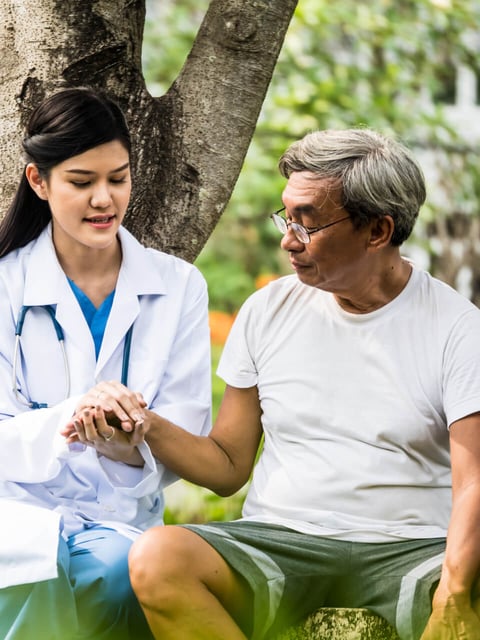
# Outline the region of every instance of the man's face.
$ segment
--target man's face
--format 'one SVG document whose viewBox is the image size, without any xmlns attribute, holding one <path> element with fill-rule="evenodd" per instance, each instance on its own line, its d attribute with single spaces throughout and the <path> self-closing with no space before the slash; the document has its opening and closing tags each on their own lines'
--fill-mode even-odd
<svg viewBox="0 0 480 640">
<path fill-rule="evenodd" d="M 281 247 L 289 253 L 290 261 L 300 280 L 305 284 L 341 295 L 346 295 L 356 288 L 361 278 L 368 278 L 368 249 L 369 228 L 356 230 L 349 218 L 334 225 L 310 235 L 310 243 L 304 244 L 297 240 L 292 230 L 288 230 L 281 242 Z M 290 177 L 284 190 L 282 199 L 286 208 L 285 215 L 287 221 L 301 224 L 308 230 L 348 217 L 348 213 L 342 206 L 341 187 L 327 179 L 321 179 L 309 172 L 293 172 Z"/>
</svg>

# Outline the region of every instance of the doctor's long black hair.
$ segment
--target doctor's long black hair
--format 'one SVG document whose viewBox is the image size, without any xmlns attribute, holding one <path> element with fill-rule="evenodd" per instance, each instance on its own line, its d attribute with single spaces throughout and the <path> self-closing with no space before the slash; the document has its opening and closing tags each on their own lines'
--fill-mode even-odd
<svg viewBox="0 0 480 640">
<path fill-rule="evenodd" d="M 23 143 L 26 164 L 33 163 L 37 166 L 40 175 L 48 180 L 51 169 L 69 158 L 82 153 L 96 146 L 118 139 L 130 154 L 130 137 L 127 125 L 120 107 L 103 93 L 84 87 L 75 87 L 61 90 L 49 96 L 31 113 Z M 0 223 L 0 258 L 13 250 L 24 246 L 39 236 L 52 218 L 48 202 L 38 197 L 29 185 L 24 169 L 20 183 L 9 209 Z"/>
</svg>

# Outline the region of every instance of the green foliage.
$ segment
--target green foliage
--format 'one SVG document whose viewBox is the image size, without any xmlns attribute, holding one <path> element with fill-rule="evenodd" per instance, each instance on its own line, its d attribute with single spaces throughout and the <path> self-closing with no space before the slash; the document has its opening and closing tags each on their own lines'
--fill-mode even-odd
<svg viewBox="0 0 480 640">
<path fill-rule="evenodd" d="M 246 490 L 245 488 L 227 498 L 221 498 L 209 490 L 181 481 L 166 490 L 166 496 L 167 506 L 164 513 L 164 524 L 193 523 L 201 523 L 213 521 L 224 521 L 236 519 L 240 517 Z"/>
<path fill-rule="evenodd" d="M 212 395 L 213 399 L 212 412 L 212 419 L 215 420 L 224 393 L 225 385 L 224 381 L 216 375 L 216 370 L 223 346 L 217 345 L 212 345 Z"/>
<path fill-rule="evenodd" d="M 234 244 L 234 239 L 230 234 L 226 235 L 226 243 L 218 247 L 206 247 L 200 259 L 196 263 L 207 280 L 209 289 L 210 305 L 212 309 L 225 311 L 232 313 L 238 309 L 238 300 L 243 300 L 254 290 L 254 278 L 245 268 L 245 263 L 242 259 L 241 252 L 234 249 L 230 255 L 226 250 L 226 245 Z M 243 245 L 243 238 L 239 246 L 239 250 Z"/>
<path fill-rule="evenodd" d="M 475 0 L 344 0 L 334 3 L 329 0 L 299 0 L 264 105 L 255 134 L 234 192 L 222 219 L 196 262 L 208 279 L 212 308 L 232 312 L 255 289 L 255 277 L 264 272 L 290 273 L 289 265 L 278 248 L 279 237 L 267 215 L 279 207 L 284 183 L 276 168 L 277 160 L 289 143 L 313 129 L 358 126 L 368 126 L 399 137 L 412 147 L 435 150 L 436 171 L 440 174 L 441 194 L 433 187 L 411 245 L 421 247 L 427 255 L 434 250 L 425 228 L 431 220 L 455 211 L 477 214 L 480 185 L 477 149 L 468 149 L 454 126 L 448 124 L 446 113 L 455 95 L 454 68 L 466 63 L 480 78 L 479 45 L 480 3 Z M 179 72 L 209 3 L 205 0 L 179 0 L 163 3 L 156 19 L 147 20 L 144 52 L 146 77 L 149 86 L 164 92 Z M 154 58 L 154 50 L 162 53 Z"/>
<path fill-rule="evenodd" d="M 177 77 L 190 50 L 196 34 L 209 5 L 209 0 L 163 0 L 159 3 L 155 0 L 147 0 L 147 16 L 144 30 L 142 63 L 144 75 L 150 91 L 153 95 L 161 95 L 167 91 L 173 81 Z"/>
<path fill-rule="evenodd" d="M 196 263 L 201 269 L 217 262 L 227 272 L 230 255 L 231 265 L 243 264 L 243 275 L 249 274 L 254 279 L 262 270 L 285 274 L 290 268 L 278 248 L 279 239 L 266 214 L 279 207 L 284 182 L 276 170 L 277 160 L 289 143 L 314 129 L 368 126 L 399 137 L 411 147 L 436 149 L 436 163 L 442 185 L 442 194 L 428 200 L 415 236 L 406 247 L 420 247 L 426 256 L 433 251 L 424 225 L 434 217 L 457 211 L 477 212 L 480 180 L 476 150 L 466 153 L 464 142 L 445 117 L 445 108 L 452 102 L 454 91 L 452 69 L 461 64 L 469 64 L 479 76 L 478 29 L 480 22 L 480 3 L 475 1 L 421 0 L 372 0 L 368 2 L 349 0 L 333 3 L 326 0 L 300 0 L 287 35 L 253 140 L 233 196 L 223 217 Z M 227 287 L 228 281 L 211 279 L 211 296 L 218 308 L 230 309 L 241 304 L 244 289 Z M 439 149 L 448 149 L 444 157 Z M 230 241 L 237 247 L 232 251 Z"/>
</svg>

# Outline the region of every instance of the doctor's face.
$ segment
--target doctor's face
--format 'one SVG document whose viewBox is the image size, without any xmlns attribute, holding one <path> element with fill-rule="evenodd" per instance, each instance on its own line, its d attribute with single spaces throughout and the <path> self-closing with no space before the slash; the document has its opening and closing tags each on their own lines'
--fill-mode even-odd
<svg viewBox="0 0 480 640">
<path fill-rule="evenodd" d="M 42 198 L 48 201 L 52 215 L 53 237 L 57 250 L 66 251 L 75 251 L 82 247 L 92 249 L 104 249 L 115 243 L 117 231 L 125 215 L 131 192 L 131 178 L 128 152 L 117 139 L 96 147 L 66 160 L 52 168 L 47 178 L 36 177 L 35 192 Z"/>
</svg>

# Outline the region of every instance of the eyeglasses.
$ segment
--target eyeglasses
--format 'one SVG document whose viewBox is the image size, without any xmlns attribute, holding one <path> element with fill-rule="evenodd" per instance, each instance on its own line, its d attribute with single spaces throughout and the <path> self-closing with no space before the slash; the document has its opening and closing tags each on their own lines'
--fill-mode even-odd
<svg viewBox="0 0 480 640">
<path fill-rule="evenodd" d="M 271 218 L 277 229 L 284 235 L 286 234 L 289 228 L 291 228 L 297 240 L 305 244 L 310 243 L 310 236 L 315 233 L 341 222 L 351 218 L 350 216 L 346 216 L 337 220 L 315 228 L 309 230 L 299 223 L 292 222 L 288 222 L 285 217 L 278 215 L 285 210 L 285 206 L 277 211 L 271 214 Z"/>
</svg>

